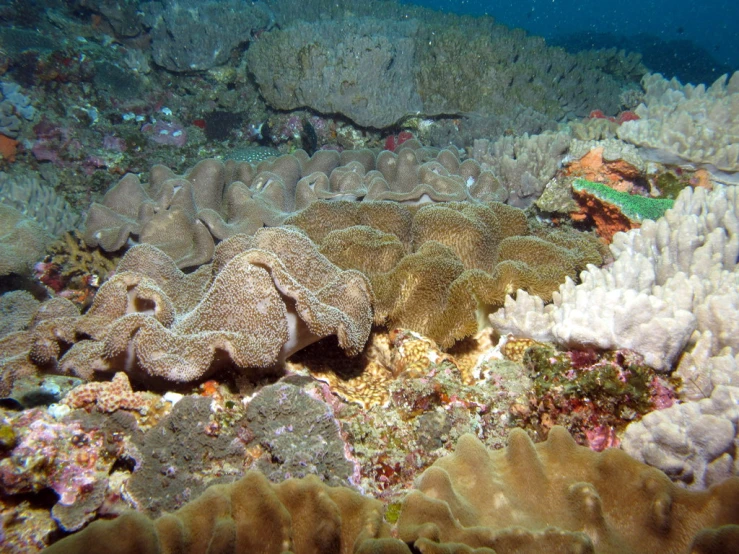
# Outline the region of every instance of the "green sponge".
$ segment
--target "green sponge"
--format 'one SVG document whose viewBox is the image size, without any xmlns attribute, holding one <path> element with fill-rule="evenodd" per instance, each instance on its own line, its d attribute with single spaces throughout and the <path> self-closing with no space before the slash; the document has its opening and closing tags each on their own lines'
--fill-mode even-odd
<svg viewBox="0 0 739 554">
<path fill-rule="evenodd" d="M 670 199 L 660 199 L 620 192 L 606 185 L 589 181 L 584 179 L 576 179 L 572 185 L 574 192 L 586 192 L 607 203 L 617 206 L 623 214 L 631 220 L 640 222 L 646 219 L 656 220 L 663 216 L 666 210 L 672 208 L 674 201 Z"/>
</svg>

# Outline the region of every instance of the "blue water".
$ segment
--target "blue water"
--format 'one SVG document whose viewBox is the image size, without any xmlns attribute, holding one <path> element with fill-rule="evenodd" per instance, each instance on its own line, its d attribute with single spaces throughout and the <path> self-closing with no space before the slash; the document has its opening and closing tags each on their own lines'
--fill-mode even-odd
<svg viewBox="0 0 739 554">
<path fill-rule="evenodd" d="M 573 36 L 596 47 L 609 46 L 609 39 L 616 46 L 643 52 L 647 66 L 651 69 L 678 73 L 682 64 L 685 76 L 700 76 L 697 65 L 713 70 L 714 75 L 739 69 L 739 1 L 642 0 L 621 0 L 609 2 L 586 2 L 578 0 L 532 0 L 525 2 L 510 0 L 415 0 L 410 3 L 461 14 L 489 15 L 505 25 L 524 28 L 532 34 L 542 36 L 552 43 L 567 46 L 573 43 Z M 712 60 L 707 62 L 706 55 Z"/>
</svg>

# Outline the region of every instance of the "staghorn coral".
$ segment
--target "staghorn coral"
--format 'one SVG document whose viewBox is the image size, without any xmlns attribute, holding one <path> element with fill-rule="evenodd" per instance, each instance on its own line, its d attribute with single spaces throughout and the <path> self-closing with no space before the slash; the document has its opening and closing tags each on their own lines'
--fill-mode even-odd
<svg viewBox="0 0 739 554">
<path fill-rule="evenodd" d="M 55 363 L 63 343 L 75 343 L 59 362 L 61 370 L 90 378 L 95 370 L 135 370 L 142 376 L 184 382 L 202 378 L 228 361 L 240 368 L 268 368 L 278 364 L 295 351 L 329 334 L 336 334 L 341 347 L 350 355 L 360 352 L 368 336 L 372 319 L 372 294 L 367 278 L 355 271 L 342 271 L 321 255 L 306 236 L 284 228 L 262 229 L 252 238 L 238 236 L 220 245 L 212 278 L 208 279 L 208 266 L 188 276 L 181 273 L 171 259 L 153 247 L 143 245 L 131 249 L 122 261 L 115 276 L 101 287 L 88 313 L 73 321 L 49 322 L 46 328 L 36 330 L 31 356 L 37 363 Z"/>
<path fill-rule="evenodd" d="M 515 430 L 510 434 L 508 447 L 501 451 L 487 451 L 473 435 L 462 436 L 454 454 L 439 460 L 420 477 L 414 490 L 403 501 L 398 522 L 398 538 L 424 552 L 470 552 L 469 548 L 488 548 L 500 553 L 528 551 L 578 551 L 608 553 L 686 552 L 706 532 L 728 533 L 739 520 L 739 479 L 730 480 L 705 492 L 688 492 L 676 486 L 660 471 L 646 467 L 619 450 L 611 449 L 599 454 L 577 444 L 562 427 L 554 427 L 546 442 L 534 445 L 523 431 Z M 730 541 L 717 552 L 730 552 Z"/>
<path fill-rule="evenodd" d="M 642 80 L 642 85 L 645 91 L 644 101 L 635 110 L 639 120 L 625 122 L 617 131 L 618 138 L 641 147 L 642 155 L 659 162 L 678 165 L 688 163 L 709 170 L 716 180 L 737 184 L 739 168 L 739 147 L 735 138 L 739 133 L 739 71 L 731 76 L 725 75 L 716 80 L 709 88 L 704 85 L 682 85 L 675 79 L 668 81 L 659 74 L 646 74 Z"/>
</svg>

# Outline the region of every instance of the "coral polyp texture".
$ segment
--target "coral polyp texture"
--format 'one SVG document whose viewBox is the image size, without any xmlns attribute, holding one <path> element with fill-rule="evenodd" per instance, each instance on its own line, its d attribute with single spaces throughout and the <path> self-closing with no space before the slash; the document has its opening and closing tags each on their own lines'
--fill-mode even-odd
<svg viewBox="0 0 739 554">
<path fill-rule="evenodd" d="M 270 368 L 303 346 L 333 333 L 347 354 L 357 354 L 366 343 L 372 320 L 372 291 L 366 277 L 357 271 L 341 270 L 325 259 L 305 235 L 283 228 L 261 230 L 253 237 L 237 236 L 218 245 L 215 266 L 203 266 L 197 272 L 185 275 L 176 266 L 173 260 L 151 245 L 132 247 L 118 266 L 116 275 L 103 285 L 87 314 L 71 320 L 49 321 L 45 328 L 36 328 L 30 358 L 41 363 L 54 363 L 64 342 L 74 344 L 58 362 L 61 370 L 90 378 L 95 370 L 126 370 L 174 381 L 189 381 L 201 378 L 225 363 L 219 352 L 225 353 L 230 362 L 239 368 Z"/>
<path fill-rule="evenodd" d="M 602 260 L 594 236 L 586 233 L 566 232 L 532 234 L 523 210 L 497 202 L 449 202 L 422 206 L 413 213 L 404 207 L 389 203 L 362 203 L 318 201 L 284 222 L 300 228 L 319 245 L 321 252 L 342 268 L 360 270 L 369 277 L 375 296 L 375 323 L 406 328 L 422 333 L 445 347 L 476 332 L 488 313 L 503 304 L 506 295 L 520 288 L 547 298 L 567 276 L 573 277 L 589 263 L 600 264 Z"/>
<path fill-rule="evenodd" d="M 381 128 L 390 126 L 407 116 L 473 112 L 499 114 L 517 124 L 510 114 L 527 109 L 550 121 L 556 121 L 571 113 L 583 116 L 596 105 L 613 111 L 617 108 L 619 89 L 617 80 L 561 50 L 547 47 L 543 40 L 512 32 L 488 19 L 464 20 L 469 27 L 465 30 L 425 14 L 424 18 L 409 18 L 406 14 L 391 23 L 371 17 L 344 18 L 338 25 L 335 21 L 299 22 L 264 34 L 247 52 L 248 66 L 259 85 L 260 92 L 271 106 L 280 109 L 292 109 L 306 106 L 323 113 L 341 113 L 361 126 Z M 282 71 L 275 73 L 274 68 L 279 62 Z"/>
<path fill-rule="evenodd" d="M 0 203 L 0 238 L 2 242 L 0 246 L 0 277 L 12 274 L 26 274 L 37 260 L 42 257 L 44 250 L 52 240 L 51 236 L 34 220 L 27 217 L 17 210 Z"/>
<path fill-rule="evenodd" d="M 522 430 L 512 432 L 507 449 L 488 452 L 472 434 L 461 437 L 456 452 L 438 460 L 424 472 L 399 508 L 396 537 L 392 538 L 390 526 L 383 520 L 383 504 L 346 488 L 328 487 L 312 477 L 272 484 L 262 475 L 252 471 L 231 485 L 215 485 L 182 509 L 153 521 L 131 511 L 112 521 L 100 521 L 44 550 L 49 554 L 85 552 L 99 544 L 112 544 L 120 554 L 138 552 L 192 552 L 231 553 L 251 551 L 268 552 L 373 552 L 408 554 L 411 550 L 425 552 L 467 552 L 491 549 L 502 554 L 526 551 L 574 551 L 611 553 L 686 552 L 730 552 L 739 520 L 739 480 L 732 479 L 701 493 L 677 488 L 662 472 L 647 467 L 615 449 L 599 454 L 577 445 L 562 428 L 554 428 L 546 442 L 534 446 Z"/>
<path fill-rule="evenodd" d="M 44 551 L 48 554 L 77 553 L 87 552 L 101 544 L 109 544 L 112 552 L 122 554 L 146 552 L 165 554 L 179 552 L 221 554 L 243 552 L 279 553 L 283 552 L 312 553 L 332 552 L 350 554 L 366 541 L 389 537 L 389 527 L 383 520 L 382 505 L 379 501 L 365 497 L 349 489 L 337 487 L 327 487 L 314 477 L 287 480 L 279 484 L 272 484 L 260 472 L 248 472 L 242 479 L 230 485 L 213 486 L 197 499 L 179 510 L 153 521 L 136 512 L 129 512 L 112 521 L 98 521 L 83 532 L 61 541 Z"/>
<path fill-rule="evenodd" d="M 728 539 L 717 551 L 729 553 L 739 517 L 739 479 L 732 479 L 708 491 L 693 493 L 679 488 L 661 472 L 636 462 L 623 452 L 613 449 L 598 453 L 577 445 L 563 428 L 555 427 L 546 442 L 534 445 L 523 431 L 515 430 L 510 434 L 508 447 L 503 451 L 488 451 L 471 435 L 462 436 L 454 454 L 439 460 L 422 475 L 416 486 L 403 502 L 398 523 L 398 537 L 422 552 L 468 552 L 457 544 L 473 548 L 489 548 L 499 553 L 511 552 L 570 551 L 608 553 L 639 552 L 702 552 L 714 530 Z"/>
</svg>

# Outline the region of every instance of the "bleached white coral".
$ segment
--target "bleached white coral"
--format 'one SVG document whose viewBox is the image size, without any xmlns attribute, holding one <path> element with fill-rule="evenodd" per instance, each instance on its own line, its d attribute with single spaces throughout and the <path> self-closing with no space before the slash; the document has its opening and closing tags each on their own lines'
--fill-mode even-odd
<svg viewBox="0 0 739 554">
<path fill-rule="evenodd" d="M 634 458 L 664 471 L 668 476 L 690 488 L 703 489 L 739 473 L 739 462 L 736 455 L 736 445 L 739 441 L 739 387 L 720 385 L 711 397 L 695 402 L 680 404 L 648 414 L 641 421 L 629 424 L 623 438 L 622 448 Z"/>
<path fill-rule="evenodd" d="M 645 91 L 644 103 L 639 105 L 635 111 L 640 119 L 626 122 L 619 127 L 617 134 L 623 140 L 643 147 L 643 153 L 656 161 L 667 163 L 689 163 L 705 167 L 719 180 L 735 183 L 739 182 L 739 95 L 739 71 L 729 78 L 725 75 L 708 88 L 703 85 L 682 85 L 675 79 L 668 81 L 658 74 L 648 74 L 641 80 Z"/>
<path fill-rule="evenodd" d="M 590 265 L 581 275 L 580 285 L 568 279 L 553 296 L 553 303 L 546 305 L 519 290 L 516 301 L 508 298 L 503 308 L 491 316 L 491 322 L 500 332 L 556 342 L 568 346 L 581 345 L 602 348 L 628 348 L 642 354 L 649 365 L 661 370 L 670 370 L 685 347 L 702 345 L 703 361 L 722 354 L 722 348 L 739 349 L 739 285 L 736 260 L 739 253 L 739 233 L 736 216 L 739 198 L 735 187 L 718 187 L 713 191 L 685 189 L 665 216 L 656 222 L 646 220 L 641 228 L 615 235 L 611 249 L 616 261 L 609 267 L 601 269 Z M 681 363 L 683 372 L 692 371 L 695 380 L 696 369 Z M 709 394 L 712 386 L 709 378 L 701 394 Z M 712 340 L 706 348 L 709 333 Z"/>
</svg>

